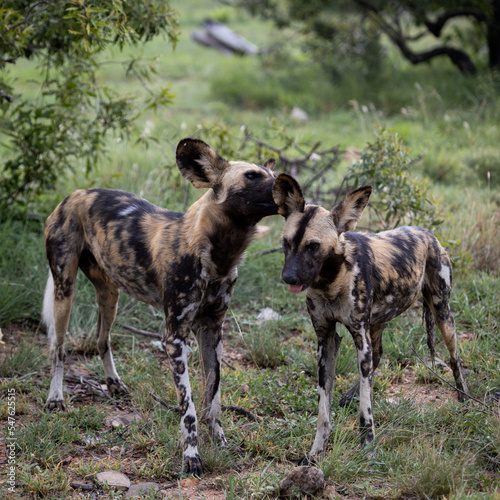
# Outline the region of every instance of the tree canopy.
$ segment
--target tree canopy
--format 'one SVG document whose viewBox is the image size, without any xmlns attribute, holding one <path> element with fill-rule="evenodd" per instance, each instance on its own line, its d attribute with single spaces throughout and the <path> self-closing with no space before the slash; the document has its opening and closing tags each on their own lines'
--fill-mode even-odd
<svg viewBox="0 0 500 500">
<path fill-rule="evenodd" d="M 380 39 L 383 34 L 397 47 L 403 56 L 413 64 L 423 63 L 437 57 L 447 57 L 463 73 L 473 74 L 477 71 L 477 60 L 481 61 L 480 54 L 486 53 L 487 60 L 482 64 L 500 70 L 500 0 L 446 0 L 442 1 L 428 0 L 340 0 L 333 2 L 325 0 L 242 0 L 242 5 L 253 13 L 273 19 L 278 27 L 297 27 L 306 37 L 309 51 L 314 54 L 327 65 L 335 67 L 342 56 L 353 58 L 360 56 L 372 64 L 379 63 L 382 55 Z"/>
<path fill-rule="evenodd" d="M 64 170 L 73 168 L 78 159 L 85 159 L 87 169 L 91 169 L 101 154 L 106 136 L 112 131 L 124 135 L 130 133 L 141 110 L 170 103 L 171 98 L 167 84 L 158 89 L 146 84 L 155 70 L 154 64 L 134 59 L 127 61 L 124 70 L 141 78 L 146 87 L 146 102 L 137 107 L 134 96 L 121 95 L 113 89 L 113 84 L 101 84 L 98 79 L 98 70 L 102 62 L 99 56 L 112 45 L 122 49 L 127 46 L 136 46 L 162 34 L 174 46 L 177 39 L 177 15 L 165 0 L 4 0 L 0 9 L 0 136 L 5 150 L 0 161 L 0 209 L 14 205 L 24 207 L 32 196 L 53 185 Z M 24 95 L 20 88 L 25 82 L 20 81 L 15 72 L 16 64 L 28 59 L 36 62 L 36 77 L 31 79 L 39 89 L 32 95 Z"/>
</svg>

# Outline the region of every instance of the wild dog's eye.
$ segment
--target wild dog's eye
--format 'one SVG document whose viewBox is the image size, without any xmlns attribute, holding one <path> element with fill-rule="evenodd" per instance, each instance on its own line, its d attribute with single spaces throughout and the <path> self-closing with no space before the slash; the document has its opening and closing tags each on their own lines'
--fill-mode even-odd
<svg viewBox="0 0 500 500">
<path fill-rule="evenodd" d="M 254 180 L 258 179 L 263 175 L 258 172 L 252 171 L 248 171 L 244 174 L 246 178 L 250 180 Z"/>
<path fill-rule="evenodd" d="M 319 250 L 320 244 L 317 242 L 312 242 L 306 245 L 306 249 L 309 251 L 316 251 L 318 248 Z"/>
<path fill-rule="evenodd" d="M 282 247 L 284 251 L 286 251 L 290 250 L 290 244 L 287 240 L 283 240 L 282 243 Z"/>
</svg>

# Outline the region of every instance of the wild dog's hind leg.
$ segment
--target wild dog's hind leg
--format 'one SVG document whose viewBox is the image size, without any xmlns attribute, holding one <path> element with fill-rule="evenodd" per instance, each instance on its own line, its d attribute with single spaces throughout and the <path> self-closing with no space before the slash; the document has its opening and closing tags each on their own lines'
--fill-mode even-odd
<svg viewBox="0 0 500 500">
<path fill-rule="evenodd" d="M 454 377 L 457 389 L 457 394 L 459 402 L 465 402 L 468 398 L 468 390 L 465 378 L 464 370 L 458 353 L 456 333 L 454 319 L 449 306 L 447 298 L 443 298 L 436 295 L 431 296 L 425 290 L 424 298 L 435 319 L 435 321 L 442 335 L 450 354 L 450 364 Z"/>
<path fill-rule="evenodd" d="M 67 262 L 65 267 L 58 266 L 50 271 L 45 293 L 43 311 L 44 320 L 47 326 L 51 343 L 52 362 L 51 375 L 51 380 L 48 398 L 46 404 L 46 409 L 50 411 L 57 410 L 65 410 L 63 391 L 65 353 L 64 348 L 64 339 L 68 327 L 71 309 L 75 296 L 75 283 L 77 271 L 76 258 L 73 263 Z"/>
<path fill-rule="evenodd" d="M 111 395 L 116 395 L 129 394 L 128 388 L 121 380 L 116 370 L 111 348 L 110 331 L 116 316 L 117 306 L 119 295 L 119 290 L 117 286 L 111 282 L 104 272 L 97 264 L 92 255 L 88 252 L 84 251 L 79 262 L 80 267 L 85 274 L 94 285 L 98 307 L 98 317 L 96 330 L 97 346 L 102 361 L 106 379 L 106 384 Z"/>
<path fill-rule="evenodd" d="M 424 285 L 422 292 L 426 305 L 432 312 L 436 324 L 442 335 L 450 354 L 450 363 L 457 389 L 458 400 L 462 402 L 468 399 L 468 391 L 465 379 L 464 370 L 458 353 L 456 333 L 454 319 L 449 304 L 452 282 L 451 264 L 447 255 L 439 246 L 435 246 L 429 256 L 430 263 L 428 262 Z M 432 328 L 432 322 L 427 321 L 425 326 L 429 329 Z M 428 339 L 431 337 L 433 332 L 428 332 Z M 438 258 L 434 257 L 437 254 Z"/>
<path fill-rule="evenodd" d="M 383 353 L 382 334 L 385 328 L 385 323 L 375 326 L 374 325 L 370 327 L 370 334 L 372 343 L 373 355 L 373 371 L 375 371 L 379 365 L 381 357 Z M 359 378 L 350 389 L 343 394 L 339 402 L 339 406 L 344 407 L 349 405 L 352 401 L 354 397 L 359 396 Z"/>
</svg>

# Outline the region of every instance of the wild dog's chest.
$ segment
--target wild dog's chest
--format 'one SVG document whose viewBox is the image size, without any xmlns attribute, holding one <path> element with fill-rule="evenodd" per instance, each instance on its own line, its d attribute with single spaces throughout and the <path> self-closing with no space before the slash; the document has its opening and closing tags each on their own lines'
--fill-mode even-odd
<svg viewBox="0 0 500 500">
<path fill-rule="evenodd" d="M 339 293 L 329 293 L 325 291 L 321 292 L 313 290 L 308 290 L 307 295 L 307 303 L 309 312 L 311 316 L 317 318 L 318 321 L 329 323 L 335 322 L 339 322 L 345 325 L 350 323 L 355 303 L 354 299 L 349 290 L 344 290 Z"/>
<path fill-rule="evenodd" d="M 237 271 L 235 266 L 228 275 L 222 278 L 211 278 L 206 269 L 202 267 L 196 279 L 183 283 L 182 286 L 176 286 L 176 279 L 172 280 L 165 290 L 164 301 L 164 305 L 166 316 L 175 324 L 192 324 L 200 318 L 211 318 L 217 321 L 222 318 L 230 304 L 234 287 L 237 277 Z"/>
</svg>

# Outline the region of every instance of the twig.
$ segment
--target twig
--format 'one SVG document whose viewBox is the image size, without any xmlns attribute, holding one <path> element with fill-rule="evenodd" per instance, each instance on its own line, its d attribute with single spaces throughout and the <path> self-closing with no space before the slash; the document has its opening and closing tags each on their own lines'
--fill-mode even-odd
<svg viewBox="0 0 500 500">
<path fill-rule="evenodd" d="M 247 417 L 250 420 L 258 422 L 261 422 L 263 419 L 240 407 L 232 405 L 221 405 L 221 409 L 224 411 L 228 410 L 233 411 Z M 151 391 L 150 394 L 153 398 L 163 406 L 170 411 L 179 412 L 179 407 L 172 406 L 167 403 L 162 399 L 153 393 Z"/>
<path fill-rule="evenodd" d="M 233 366 L 228 362 L 224 359 L 222 359 L 222 361 L 226 366 L 232 370 L 236 370 L 234 366 Z"/>
<path fill-rule="evenodd" d="M 446 384 L 458 392 L 460 392 L 469 398 L 485 407 L 488 407 L 483 402 L 479 400 L 462 390 L 452 384 L 442 377 L 434 370 L 428 366 L 425 362 L 418 354 L 413 346 L 410 347 L 417 358 L 424 366 L 426 368 L 437 377 Z"/>
<path fill-rule="evenodd" d="M 127 325 L 120 323 L 117 324 L 126 330 L 127 330 L 133 333 L 139 334 L 145 336 L 161 339 L 163 338 L 163 335 L 143 330 Z"/>
<path fill-rule="evenodd" d="M 222 410 L 229 410 L 247 417 L 249 420 L 258 422 L 262 422 L 263 420 L 262 418 L 255 415 L 248 411 L 243 408 L 237 406 L 231 405 L 222 405 Z"/>
<path fill-rule="evenodd" d="M 155 400 L 158 402 L 167 409 L 171 411 L 178 412 L 180 411 L 178 407 L 175 407 L 167 403 L 162 399 L 153 393 L 151 391 L 150 394 L 153 398 Z"/>
<path fill-rule="evenodd" d="M 74 382 L 87 385 L 98 391 L 104 395 L 107 399 L 111 399 L 111 396 L 96 382 L 89 380 L 83 378 L 83 376 L 78 377 L 78 376 L 65 375 L 65 380 L 70 382 Z"/>
<path fill-rule="evenodd" d="M 69 483 L 70 487 L 74 489 L 79 489 L 87 491 L 92 491 L 96 489 L 96 487 L 95 485 L 90 483 L 91 484 L 72 482 Z"/>
<path fill-rule="evenodd" d="M 4 379 L 5 381 L 16 380 L 20 381 L 21 380 L 28 378 L 37 374 L 39 373 L 36 371 L 26 374 L 19 377 L 15 377 L 7 378 Z"/>
<path fill-rule="evenodd" d="M 252 257 L 258 257 L 273 253 L 278 252 L 282 250 L 282 246 L 278 246 L 273 248 L 259 251 L 252 254 Z"/>
</svg>

